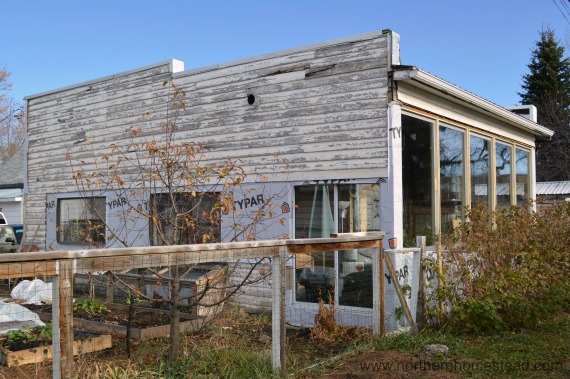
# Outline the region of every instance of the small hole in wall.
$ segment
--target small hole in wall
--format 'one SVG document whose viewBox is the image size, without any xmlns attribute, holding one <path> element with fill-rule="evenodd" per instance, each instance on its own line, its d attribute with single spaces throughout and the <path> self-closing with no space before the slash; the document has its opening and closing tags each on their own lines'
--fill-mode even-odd
<svg viewBox="0 0 570 379">
<path fill-rule="evenodd" d="M 250 94 L 247 97 L 247 101 L 249 105 L 253 105 L 254 104 L 256 99 L 255 96 L 256 95 Z"/>
</svg>

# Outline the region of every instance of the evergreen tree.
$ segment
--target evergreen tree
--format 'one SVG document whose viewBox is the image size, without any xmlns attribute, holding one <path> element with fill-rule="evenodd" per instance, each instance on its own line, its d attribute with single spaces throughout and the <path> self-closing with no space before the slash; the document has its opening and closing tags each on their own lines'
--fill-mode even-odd
<svg viewBox="0 0 570 379">
<path fill-rule="evenodd" d="M 531 61 L 528 65 L 530 73 L 523 76 L 522 92 L 519 93 L 521 104 L 531 104 L 536 106 L 538 110 L 538 123 L 556 132 L 550 141 L 537 141 L 536 152 L 537 181 L 549 181 L 570 180 L 570 60 L 564 57 L 564 47 L 559 44 L 552 29 L 548 28 L 540 33 L 540 40 L 536 42 L 536 47 L 532 50 Z"/>
</svg>

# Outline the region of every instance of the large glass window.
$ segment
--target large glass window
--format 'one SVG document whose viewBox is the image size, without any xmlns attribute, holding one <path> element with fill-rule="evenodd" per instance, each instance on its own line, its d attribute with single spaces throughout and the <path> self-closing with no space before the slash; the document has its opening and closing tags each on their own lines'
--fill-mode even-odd
<svg viewBox="0 0 570 379">
<path fill-rule="evenodd" d="M 530 196 L 529 185 L 530 181 L 529 174 L 529 151 L 517 148 L 516 151 L 516 193 L 517 205 L 520 205 L 529 200 Z"/>
<path fill-rule="evenodd" d="M 402 123 L 402 175 L 404 246 L 415 246 L 415 236 L 426 235 L 428 244 L 434 243 L 433 237 L 435 233 L 445 233 L 460 224 L 464 217 L 464 206 L 476 207 L 482 205 L 499 209 L 526 202 L 530 197 L 530 183 L 531 167 L 529 162 L 531 151 L 510 143 L 497 141 L 493 138 L 470 133 L 468 141 L 465 136 L 469 128 L 450 125 L 442 121 L 427 119 L 421 116 L 413 116 L 404 114 L 401 119 Z M 439 147 L 439 157 L 435 157 L 432 150 L 434 146 Z M 439 159 L 439 173 L 434 170 L 435 159 Z M 469 157 L 466 153 L 467 149 L 466 143 L 469 143 Z M 466 194 L 470 194 L 469 203 Z M 438 191 L 433 190 L 438 185 Z"/>
<path fill-rule="evenodd" d="M 490 183 L 490 152 L 490 141 L 486 139 L 473 135 L 470 135 L 470 155 L 471 185 L 471 207 L 473 208 L 479 206 L 479 205 L 490 206 L 489 195 L 491 191 L 489 187 Z"/>
<path fill-rule="evenodd" d="M 219 242 L 221 234 L 220 215 L 219 209 L 216 205 L 218 201 L 218 193 L 193 193 L 156 194 L 151 196 L 151 210 L 150 225 L 152 245 L 171 245 L 192 244 L 210 242 Z"/>
<path fill-rule="evenodd" d="M 509 145 L 497 142 L 496 147 L 495 161 L 496 167 L 496 208 L 505 208 L 511 206 L 511 145 Z"/>
<path fill-rule="evenodd" d="M 428 244 L 432 244 L 434 235 L 433 222 L 432 188 L 433 184 L 433 154 L 432 150 L 433 144 L 432 132 L 433 123 L 406 115 L 402 115 L 402 158 L 403 202 L 404 246 L 415 246 L 415 237 L 419 235 L 427 236 Z"/>
<path fill-rule="evenodd" d="M 441 232 L 447 232 L 453 229 L 462 220 L 462 216 L 464 180 L 464 166 L 463 162 L 464 148 L 464 133 L 459 130 L 443 126 L 440 126 L 439 130 L 440 168 L 440 195 L 441 217 Z"/>
<path fill-rule="evenodd" d="M 343 233 L 380 230 L 379 200 L 379 184 L 341 184 L 335 185 L 302 186 L 295 189 L 295 238 L 312 238 L 329 237 L 331 233 Z M 364 307 L 372 308 L 372 275 L 371 256 L 369 252 L 357 250 L 296 255 L 296 301 L 316 303 L 321 299 L 328 303 L 332 300 L 341 305 Z"/>
<path fill-rule="evenodd" d="M 105 197 L 95 197 L 91 198 L 71 198 L 58 200 L 57 242 L 61 244 L 74 244 L 105 245 L 106 237 L 105 221 L 106 221 L 106 202 Z"/>
</svg>

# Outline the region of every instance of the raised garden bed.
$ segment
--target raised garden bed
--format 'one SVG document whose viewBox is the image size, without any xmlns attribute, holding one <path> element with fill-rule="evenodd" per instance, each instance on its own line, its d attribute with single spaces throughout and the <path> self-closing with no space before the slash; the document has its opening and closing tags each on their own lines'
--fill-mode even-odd
<svg viewBox="0 0 570 379">
<path fill-rule="evenodd" d="M 189 311 L 195 315 L 204 317 L 209 316 L 214 316 L 222 311 L 228 285 L 228 263 L 210 263 L 190 266 L 182 266 L 177 268 L 178 273 L 181 277 L 179 282 L 180 290 L 180 297 L 186 299 L 181 301 L 181 305 L 190 304 L 195 301 L 197 296 L 201 297 L 198 304 L 191 306 Z M 169 299 L 168 280 L 164 279 L 174 275 L 173 268 L 165 268 L 158 271 L 159 277 L 147 270 L 141 269 L 136 269 L 120 273 L 116 272 L 114 274 L 118 279 L 124 282 L 134 283 L 149 297 L 160 299 Z M 203 291 L 207 292 L 202 296 Z M 206 290 L 206 285 L 210 288 Z"/>
<path fill-rule="evenodd" d="M 40 363 L 52 358 L 52 351 L 53 347 L 50 339 L 41 339 L 34 341 L 23 341 L 21 340 L 11 341 L 3 337 L 0 354 L 0 364 L 9 367 L 34 363 Z M 110 335 L 98 335 L 84 331 L 74 330 L 73 356 L 111 348 L 112 344 L 112 339 Z"/>
<path fill-rule="evenodd" d="M 129 306 L 116 304 L 104 304 L 112 311 L 99 314 L 90 313 L 78 310 L 74 310 L 74 328 L 99 333 L 126 336 L 127 332 L 128 314 L 128 310 Z M 133 318 L 131 329 L 131 338 L 138 340 L 144 340 L 161 337 L 168 337 L 170 333 L 170 319 L 168 311 L 135 306 L 135 314 Z M 201 329 L 211 318 L 199 317 L 185 313 L 181 313 L 180 318 L 180 332 L 193 332 Z M 52 315 L 51 305 L 25 305 L 31 310 L 37 313 L 41 320 L 46 323 L 51 322 Z"/>
<path fill-rule="evenodd" d="M 95 274 L 74 274 L 74 295 L 78 297 L 92 297 L 105 298 L 107 303 L 125 303 L 127 299 L 127 294 L 133 289 L 149 299 L 166 302 L 170 297 L 169 283 L 174 273 L 172 266 L 153 270 L 147 269 L 135 269 Z M 178 267 L 181 305 L 188 305 L 187 312 L 201 317 L 213 316 L 219 313 L 223 308 L 229 281 L 229 268 L 227 263 L 209 263 Z M 199 303 L 195 304 L 198 297 Z"/>
</svg>

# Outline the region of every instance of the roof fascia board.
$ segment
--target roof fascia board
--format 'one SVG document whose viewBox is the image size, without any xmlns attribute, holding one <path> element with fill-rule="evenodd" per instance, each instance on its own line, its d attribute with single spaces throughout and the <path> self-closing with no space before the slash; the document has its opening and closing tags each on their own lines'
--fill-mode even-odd
<svg viewBox="0 0 570 379">
<path fill-rule="evenodd" d="M 56 93 L 83 86 L 105 81 L 114 79 L 119 77 L 129 75 L 138 72 L 147 70 L 166 65 L 168 65 L 170 72 L 174 73 L 184 70 L 184 62 L 179 60 L 173 59 L 168 60 L 160 62 L 130 70 L 107 76 L 71 85 L 31 95 L 24 97 L 24 100 L 28 100 Z"/>
<path fill-rule="evenodd" d="M 419 69 L 415 68 L 411 69 L 394 71 L 394 81 L 405 80 L 410 81 L 411 84 L 420 83 L 426 86 L 437 90 L 453 98 L 461 101 L 461 103 L 467 103 L 477 108 L 482 109 L 493 116 L 507 122 L 512 125 L 526 130 L 537 136 L 544 137 L 550 137 L 555 133 L 551 130 L 533 122 L 487 100 L 473 94 Z"/>
<path fill-rule="evenodd" d="M 381 31 L 374 31 L 330 40 L 298 47 L 273 52 L 227 62 L 193 69 L 175 73 L 174 78 L 192 75 L 229 67 L 270 59 L 293 54 L 305 51 L 341 44 L 377 38 L 383 35 L 390 33 L 390 30 L 383 30 Z"/>
</svg>

